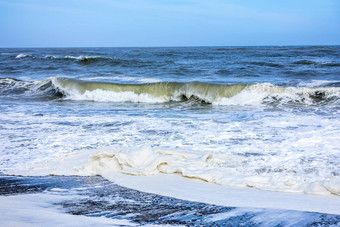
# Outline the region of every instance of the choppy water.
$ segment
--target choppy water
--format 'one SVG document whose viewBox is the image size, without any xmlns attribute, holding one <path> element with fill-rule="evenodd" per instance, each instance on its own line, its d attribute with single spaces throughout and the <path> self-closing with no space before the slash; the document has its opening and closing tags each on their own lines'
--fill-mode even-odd
<svg viewBox="0 0 340 227">
<path fill-rule="evenodd" d="M 211 182 L 230 186 L 253 187 L 264 190 L 318 194 L 340 194 L 340 46 L 320 46 L 316 47 L 214 47 L 186 48 L 85 48 L 53 49 L 0 49 L 0 136 L 1 140 L 0 171 L 9 174 L 38 174 L 58 173 L 56 165 L 66 174 L 91 175 L 118 172 L 137 175 L 145 175 L 165 173 L 177 173 Z M 65 164 L 72 155 L 74 165 L 70 168 Z"/>
</svg>

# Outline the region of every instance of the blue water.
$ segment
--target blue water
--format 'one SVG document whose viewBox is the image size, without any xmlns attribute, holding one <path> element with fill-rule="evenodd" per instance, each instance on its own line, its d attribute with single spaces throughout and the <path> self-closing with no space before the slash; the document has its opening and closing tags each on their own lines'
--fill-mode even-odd
<svg viewBox="0 0 340 227">
<path fill-rule="evenodd" d="M 86 79 L 115 82 L 135 83 L 140 79 L 147 78 L 164 81 L 174 81 L 178 82 L 197 81 L 219 83 L 240 83 L 267 82 L 279 85 L 295 85 L 301 82 L 307 82 L 313 80 L 337 80 L 339 76 L 339 70 L 340 46 L 320 46 L 318 47 L 223 47 L 181 48 L 96 48 L 40 49 L 1 49 L 0 73 L 2 77 L 23 78 L 34 80 L 40 80 L 52 76 L 63 76 L 81 79 Z M 87 57 L 96 57 L 86 62 Z M 20 58 L 19 54 L 28 55 Z"/>
<path fill-rule="evenodd" d="M 0 136 L 1 140 L 0 171 L 7 174 L 23 173 L 29 168 L 32 172 L 42 166 L 44 161 L 77 151 L 92 150 L 107 146 L 119 146 L 122 150 L 131 149 L 143 155 L 143 148 L 176 150 L 177 153 L 201 155 L 210 154 L 212 158 L 205 163 L 196 163 L 194 158 L 172 160 L 169 166 L 178 164 L 182 174 L 188 173 L 207 181 L 229 186 L 254 187 L 263 190 L 331 195 L 339 195 L 340 131 L 340 46 L 298 47 L 196 47 L 168 48 L 58 48 L 0 49 Z M 137 166 L 130 171 L 137 171 Z M 146 169 L 143 174 L 149 174 Z"/>
</svg>

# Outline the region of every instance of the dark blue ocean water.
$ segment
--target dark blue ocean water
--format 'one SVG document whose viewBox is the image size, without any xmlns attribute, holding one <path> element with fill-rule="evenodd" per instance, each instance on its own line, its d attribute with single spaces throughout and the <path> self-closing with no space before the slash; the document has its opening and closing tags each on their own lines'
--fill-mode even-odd
<svg viewBox="0 0 340 227">
<path fill-rule="evenodd" d="M 302 82 L 309 82 L 313 80 L 324 80 L 335 81 L 339 79 L 340 46 L 317 46 L 313 47 L 211 47 L 155 48 L 60 48 L 46 49 L 42 48 L 30 49 L 1 49 L 0 62 L 0 77 L 6 77 L 30 80 L 39 80 L 50 77 L 61 76 L 82 79 L 128 83 L 134 83 L 143 82 L 146 78 L 152 81 L 172 81 L 181 82 L 196 81 L 216 83 L 243 83 L 266 82 L 278 85 L 296 85 Z"/>
</svg>

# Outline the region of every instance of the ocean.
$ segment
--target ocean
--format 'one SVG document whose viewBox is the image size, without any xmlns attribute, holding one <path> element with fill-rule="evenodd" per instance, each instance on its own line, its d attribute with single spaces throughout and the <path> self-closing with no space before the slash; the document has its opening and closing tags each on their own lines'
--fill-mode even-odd
<svg viewBox="0 0 340 227">
<path fill-rule="evenodd" d="M 298 210 L 304 212 L 318 212 L 336 215 L 334 225 L 340 222 L 340 46 L 283 46 L 279 47 L 184 47 L 148 48 L 0 48 L 0 171 L 5 179 L 10 176 L 28 176 L 38 179 L 42 176 L 58 179 L 62 176 L 102 176 L 104 181 L 149 193 L 224 206 Z M 247 197 L 222 200 L 230 191 L 245 192 Z M 295 203 L 282 201 L 297 197 L 306 199 Z M 301 207 L 302 201 L 319 201 L 320 198 L 323 202 L 308 203 Z M 138 224 L 167 224 L 153 221 Z M 278 198 L 278 202 L 271 206 L 273 197 Z M 207 187 L 217 187 L 207 193 Z M 264 223 L 262 219 L 250 223 Z M 134 223 L 129 220 L 123 225 Z M 315 220 L 308 215 L 307 220 Z"/>
</svg>

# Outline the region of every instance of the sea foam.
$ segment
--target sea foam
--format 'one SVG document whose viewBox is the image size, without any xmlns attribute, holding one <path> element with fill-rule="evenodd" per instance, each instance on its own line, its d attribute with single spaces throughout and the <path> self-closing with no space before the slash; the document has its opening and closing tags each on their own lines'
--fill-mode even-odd
<svg viewBox="0 0 340 227">
<path fill-rule="evenodd" d="M 236 187 L 252 187 L 264 190 L 284 192 L 305 193 L 323 195 L 327 195 L 331 194 L 340 195 L 340 176 L 331 176 L 327 179 L 321 178 L 316 175 L 307 174 L 303 175 L 289 173 L 298 167 L 298 165 L 289 170 L 280 169 L 276 171 L 261 173 L 252 172 L 252 168 L 247 168 L 245 163 L 257 161 L 252 157 L 245 157 L 227 154 L 199 154 L 182 149 L 172 150 L 161 148 L 143 148 L 124 149 L 118 148 L 106 148 L 97 154 L 91 156 L 87 164 L 77 169 L 80 173 L 88 175 L 104 175 L 111 171 L 117 171 L 125 174 L 136 175 L 175 174 L 180 174 L 185 177 L 199 179 L 207 182 Z"/>
<path fill-rule="evenodd" d="M 175 148 L 138 146 L 132 148 L 126 147 L 112 146 L 97 149 L 71 153 L 39 163 L 39 162 L 30 167 L 21 169 L 25 174 L 36 175 L 44 175 L 48 174 L 63 175 L 76 175 L 87 176 L 100 175 L 112 180 L 112 176 L 119 174 L 123 174 L 139 176 L 147 176 L 163 174 L 176 174 L 186 178 L 203 180 L 201 181 L 232 187 L 237 187 L 254 188 L 269 191 L 292 193 L 302 193 L 318 195 L 340 195 L 340 176 L 329 174 L 328 177 L 321 175 L 321 171 L 310 172 L 308 163 L 304 165 L 293 162 L 294 156 L 286 160 L 279 156 L 264 156 L 260 157 L 239 155 L 226 153 L 206 152 L 200 153 L 189 148 Z M 266 167 L 264 163 L 268 163 Z"/>
<path fill-rule="evenodd" d="M 29 57 L 32 57 L 32 55 L 26 54 L 18 54 L 15 58 L 17 59 Z"/>
</svg>

